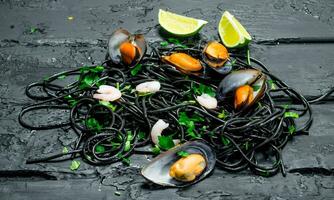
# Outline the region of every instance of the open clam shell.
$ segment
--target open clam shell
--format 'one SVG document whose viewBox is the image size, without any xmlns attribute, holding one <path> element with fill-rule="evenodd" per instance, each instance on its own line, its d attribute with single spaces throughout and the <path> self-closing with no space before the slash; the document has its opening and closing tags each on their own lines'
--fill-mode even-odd
<svg viewBox="0 0 334 200">
<path fill-rule="evenodd" d="M 225 46 L 222 44 L 216 41 L 210 41 L 204 48 L 202 54 L 204 62 L 210 67 L 213 68 L 218 68 L 222 67 L 229 58 L 229 54 Z"/>
<path fill-rule="evenodd" d="M 255 103 L 264 96 L 265 92 L 267 88 L 267 83 L 266 85 L 267 77 L 266 75 L 262 74 L 262 76 L 252 84 L 253 89 L 254 88 L 259 88 L 255 90 L 254 89 L 253 96 L 254 98 L 250 105 L 247 106 L 249 106 L 253 105 Z"/>
<path fill-rule="evenodd" d="M 244 69 L 246 70 L 242 70 L 234 71 L 226 76 L 221 82 L 219 85 L 217 93 L 218 100 L 223 100 L 226 96 L 227 94 L 232 92 L 239 87 L 243 85 L 251 85 L 258 80 L 263 76 L 264 76 L 261 71 L 253 69 Z"/>
<path fill-rule="evenodd" d="M 116 64 L 118 64 L 122 63 L 129 66 L 134 66 L 140 62 L 146 52 L 147 48 L 147 45 L 144 37 L 142 34 L 138 34 L 132 35 L 131 33 L 124 29 L 120 28 L 115 31 L 111 36 L 109 40 L 108 49 L 109 56 L 112 62 Z M 120 48 L 123 43 L 128 43 L 133 46 L 134 50 L 134 55 L 129 62 L 124 62 L 124 54 L 122 57 L 122 53 Z"/>
<path fill-rule="evenodd" d="M 263 73 L 262 76 L 251 85 L 251 86 L 253 89 L 251 90 L 251 94 L 249 94 L 248 93 L 249 97 L 248 101 L 246 101 L 241 105 L 235 105 L 235 109 L 243 111 L 243 110 L 247 110 L 247 108 L 249 108 L 261 99 L 264 95 L 267 87 L 266 82 L 266 77 Z M 235 93 L 235 95 L 235 100 L 237 97 Z"/>
<path fill-rule="evenodd" d="M 148 165 L 143 168 L 141 172 L 144 177 L 148 180 L 156 184 L 169 187 L 186 187 L 202 180 L 210 174 L 214 168 L 216 161 L 216 155 L 209 145 L 202 141 L 199 140 L 195 141 L 190 141 L 183 144 L 175 147 L 166 152 L 162 153 L 151 161 Z M 169 174 L 170 167 L 180 158 L 176 153 L 180 151 L 185 151 L 191 154 L 200 154 L 205 158 L 206 162 L 206 167 L 202 173 L 196 177 L 195 181 L 188 182 L 184 182 L 178 181 L 172 178 Z"/>
</svg>

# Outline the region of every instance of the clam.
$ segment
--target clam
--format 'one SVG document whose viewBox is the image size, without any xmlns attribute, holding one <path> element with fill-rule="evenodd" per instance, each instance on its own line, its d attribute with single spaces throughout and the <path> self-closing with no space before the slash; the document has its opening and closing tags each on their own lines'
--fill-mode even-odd
<svg viewBox="0 0 334 200">
<path fill-rule="evenodd" d="M 176 146 L 168 151 L 161 154 L 155 158 L 147 165 L 143 168 L 141 172 L 144 177 L 148 180 L 156 184 L 164 186 L 173 187 L 185 187 L 191 185 L 200 181 L 207 177 L 211 173 L 214 168 L 216 160 L 216 155 L 209 145 L 204 142 L 200 140 L 186 142 L 186 143 Z M 185 157 L 178 156 L 178 152 L 182 152 L 187 152 L 189 155 Z"/>
<path fill-rule="evenodd" d="M 239 110 L 241 108 L 245 105 L 250 105 L 254 99 L 253 94 L 254 93 L 253 88 L 248 85 L 243 85 L 236 89 L 235 93 L 234 104 L 235 109 Z"/>
<path fill-rule="evenodd" d="M 203 172 L 206 167 L 206 161 L 204 157 L 200 154 L 191 154 L 184 157 L 183 157 L 178 160 L 170 167 L 169 174 L 171 177 L 179 181 L 186 182 L 190 182 L 195 180 L 197 176 L 198 176 Z"/>
<path fill-rule="evenodd" d="M 225 46 L 222 44 L 216 41 L 210 41 L 205 47 L 203 51 L 203 58 L 204 62 L 208 64 L 210 67 L 214 68 L 218 68 L 222 67 L 229 58 L 229 54 Z"/>
<path fill-rule="evenodd" d="M 199 72 L 203 67 L 201 63 L 198 59 L 194 58 L 191 56 L 185 53 L 172 53 L 171 55 L 167 56 L 162 56 L 162 61 L 167 63 L 175 67 L 179 70 L 185 73 L 188 73 Z"/>
<path fill-rule="evenodd" d="M 224 75 L 229 73 L 232 69 L 232 65 L 229 58 L 229 54 L 227 48 L 222 44 L 216 41 L 210 41 L 205 47 L 202 53 L 203 61 L 213 70 L 219 74 L 220 74 Z"/>
<path fill-rule="evenodd" d="M 137 64 L 143 57 L 146 51 L 147 47 L 146 42 L 143 35 L 141 34 L 134 34 L 134 35 L 128 32 L 127 30 L 123 29 L 117 29 L 112 35 L 109 40 L 108 49 L 109 54 L 111 61 L 117 64 L 123 63 L 125 65 L 129 66 L 133 66 Z"/>
<path fill-rule="evenodd" d="M 227 97 L 228 94 L 234 94 L 234 106 L 237 110 L 245 108 L 251 106 L 261 98 L 262 98 L 266 89 L 266 75 L 261 72 L 261 71 L 253 69 L 247 69 L 245 70 L 241 70 L 235 71 L 228 75 L 222 80 L 220 84 L 217 92 L 218 100 L 222 100 Z"/>
</svg>

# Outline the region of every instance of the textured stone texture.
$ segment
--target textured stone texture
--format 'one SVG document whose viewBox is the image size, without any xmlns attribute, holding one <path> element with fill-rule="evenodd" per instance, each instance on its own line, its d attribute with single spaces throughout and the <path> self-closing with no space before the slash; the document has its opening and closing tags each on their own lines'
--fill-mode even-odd
<svg viewBox="0 0 334 200">
<path fill-rule="evenodd" d="M 74 173 L 69 169 L 70 162 L 24 165 L 26 158 L 34 155 L 55 153 L 74 142 L 75 134 L 60 129 L 45 131 L 30 131 L 23 128 L 17 123 L 17 116 L 21 108 L 31 102 L 24 94 L 25 85 L 54 73 L 83 65 L 96 64 L 104 59 L 107 39 L 113 30 L 119 27 L 123 27 L 133 32 L 145 33 L 148 40 L 156 40 L 160 38 L 157 18 L 158 8 L 167 8 L 179 13 L 203 19 L 210 22 L 201 32 L 201 36 L 210 39 L 218 39 L 216 27 L 223 10 L 230 10 L 244 24 L 255 39 L 251 46 L 251 55 L 266 63 L 273 72 L 305 95 L 317 95 L 334 86 L 334 60 L 333 55 L 334 43 L 318 44 L 291 44 L 263 45 L 262 41 L 272 41 L 283 38 L 314 37 L 323 38 L 334 37 L 334 0 L 272 0 L 241 1 L 177 0 L 141 0 L 137 1 L 73 0 L 0 0 L 0 90 L 1 94 L 0 103 L 0 199 L 146 199 L 247 199 L 251 200 L 324 199 L 334 199 L 334 102 L 312 106 L 314 111 L 314 122 L 309 136 L 300 136 L 289 142 L 283 152 L 284 163 L 288 172 L 287 178 L 279 174 L 270 178 L 263 178 L 244 172 L 232 174 L 218 169 L 207 179 L 187 189 L 162 189 L 147 183 L 140 175 L 140 168 L 149 161 L 142 155 L 133 155 L 131 166 L 127 167 L 119 164 L 102 167 L 94 167 L 83 163 L 79 170 Z M 58 118 L 66 117 L 66 113 L 51 114 L 44 122 Z M 32 122 L 37 121 L 38 116 L 32 116 Z M 31 27 L 38 29 L 32 34 Z M 74 20 L 68 20 L 68 16 L 73 16 Z"/>
</svg>

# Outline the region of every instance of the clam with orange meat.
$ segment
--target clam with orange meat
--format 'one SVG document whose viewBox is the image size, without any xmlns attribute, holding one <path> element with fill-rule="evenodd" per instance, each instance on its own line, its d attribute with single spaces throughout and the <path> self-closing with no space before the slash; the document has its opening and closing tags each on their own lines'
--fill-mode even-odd
<svg viewBox="0 0 334 200">
<path fill-rule="evenodd" d="M 108 53 L 111 61 L 116 64 L 123 64 L 127 66 L 132 67 L 139 63 L 143 57 L 147 49 L 147 45 L 144 36 L 141 34 L 132 34 L 127 31 L 127 30 L 120 28 L 115 31 L 111 36 L 109 40 L 108 49 Z"/>
<path fill-rule="evenodd" d="M 222 101 L 232 95 L 234 95 L 234 107 L 236 110 L 240 110 L 248 108 L 251 106 L 263 97 L 267 88 L 266 83 L 266 79 L 267 79 L 266 75 L 259 70 L 253 69 L 246 69 L 242 70 L 235 71 L 226 76 L 221 82 L 218 88 L 217 95 L 218 93 L 218 100 Z"/>
<path fill-rule="evenodd" d="M 141 172 L 144 177 L 154 183 L 159 185 L 173 187 L 185 187 L 198 182 L 202 180 L 210 174 L 214 168 L 216 160 L 216 154 L 212 149 L 207 143 L 200 140 L 186 142 L 182 145 L 178 145 L 154 158 L 148 165 L 143 168 Z M 181 157 L 179 156 L 178 152 L 186 152 L 187 156 Z"/>
</svg>

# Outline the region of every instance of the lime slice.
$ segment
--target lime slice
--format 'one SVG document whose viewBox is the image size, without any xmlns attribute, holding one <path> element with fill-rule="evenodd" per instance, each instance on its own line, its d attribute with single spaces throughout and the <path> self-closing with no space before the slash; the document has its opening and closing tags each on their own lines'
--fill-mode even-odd
<svg viewBox="0 0 334 200">
<path fill-rule="evenodd" d="M 222 16 L 218 26 L 218 29 L 220 37 L 225 46 L 229 48 L 241 47 L 247 45 L 251 40 L 251 36 L 235 17 L 232 15 L 227 11 L 225 11 Z"/>
<path fill-rule="evenodd" d="M 159 24 L 167 31 L 172 34 L 179 36 L 190 36 L 195 34 L 200 31 L 203 26 L 209 22 L 202 20 L 188 17 L 169 12 L 161 9 L 159 11 Z"/>
</svg>

